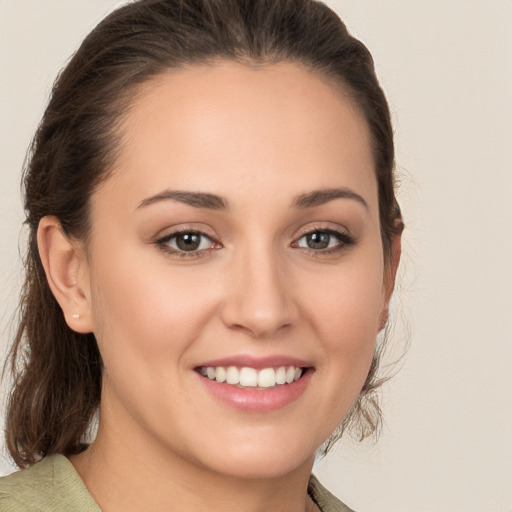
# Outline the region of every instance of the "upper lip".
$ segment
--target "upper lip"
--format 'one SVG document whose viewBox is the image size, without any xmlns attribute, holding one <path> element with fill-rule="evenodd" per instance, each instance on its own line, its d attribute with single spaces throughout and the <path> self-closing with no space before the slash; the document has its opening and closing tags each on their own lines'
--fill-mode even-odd
<svg viewBox="0 0 512 512">
<path fill-rule="evenodd" d="M 270 368 L 271 367 L 275 368 L 283 366 L 291 366 L 304 368 L 312 366 L 311 362 L 293 357 L 281 355 L 255 356 L 244 354 L 240 354 L 207 361 L 201 363 L 196 366 L 197 368 L 204 367 L 227 367 L 231 366 L 242 367 L 248 367 L 256 369 Z"/>
</svg>

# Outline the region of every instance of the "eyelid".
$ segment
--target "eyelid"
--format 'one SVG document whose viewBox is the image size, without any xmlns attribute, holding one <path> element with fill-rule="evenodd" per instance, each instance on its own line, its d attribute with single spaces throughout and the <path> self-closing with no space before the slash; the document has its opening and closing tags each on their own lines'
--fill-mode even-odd
<svg viewBox="0 0 512 512">
<path fill-rule="evenodd" d="M 298 231 L 298 233 L 293 240 L 297 240 L 302 237 L 309 234 L 316 232 L 325 232 L 330 233 L 344 237 L 347 237 L 355 240 L 355 238 L 346 227 L 336 224 L 329 222 L 321 223 L 323 222 L 314 222 L 301 227 Z"/>
</svg>

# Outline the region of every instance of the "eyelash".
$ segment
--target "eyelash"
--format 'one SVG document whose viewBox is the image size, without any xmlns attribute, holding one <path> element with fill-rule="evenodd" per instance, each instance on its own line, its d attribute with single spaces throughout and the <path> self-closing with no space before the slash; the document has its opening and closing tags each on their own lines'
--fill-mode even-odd
<svg viewBox="0 0 512 512">
<path fill-rule="evenodd" d="M 221 244 L 211 236 L 201 231 L 192 229 L 182 229 L 174 232 L 156 240 L 155 244 L 165 253 L 182 258 L 197 258 L 209 255 L 211 251 L 220 248 Z M 345 232 L 331 228 L 326 228 L 315 227 L 315 228 L 303 233 L 299 238 L 292 242 L 291 247 L 297 248 L 319 257 L 339 252 L 348 247 L 355 244 L 356 240 Z M 187 251 L 170 248 L 169 243 L 179 235 L 194 235 L 208 239 L 211 245 L 216 245 L 219 247 L 209 247 L 205 249 Z M 337 239 L 339 243 L 332 248 L 320 249 L 314 249 L 298 246 L 301 239 L 313 234 L 324 234 Z"/>
</svg>

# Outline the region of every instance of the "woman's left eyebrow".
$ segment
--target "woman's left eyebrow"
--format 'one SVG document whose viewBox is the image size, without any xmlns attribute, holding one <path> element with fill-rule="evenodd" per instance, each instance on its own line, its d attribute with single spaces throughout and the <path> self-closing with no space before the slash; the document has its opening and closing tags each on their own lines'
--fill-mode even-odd
<svg viewBox="0 0 512 512">
<path fill-rule="evenodd" d="M 167 201 L 169 200 L 183 203 L 194 207 L 215 210 L 227 210 L 228 206 L 227 201 L 223 198 L 217 195 L 209 193 L 197 192 L 167 190 L 160 193 L 142 200 L 136 209 L 142 208 L 161 201 Z"/>
<path fill-rule="evenodd" d="M 369 210 L 368 204 L 364 198 L 360 195 L 348 188 L 330 188 L 328 189 L 322 189 L 303 194 L 296 197 L 293 203 L 295 207 L 300 209 L 313 207 L 321 205 L 336 199 L 346 199 L 353 200 L 361 204 L 367 210 Z"/>
</svg>

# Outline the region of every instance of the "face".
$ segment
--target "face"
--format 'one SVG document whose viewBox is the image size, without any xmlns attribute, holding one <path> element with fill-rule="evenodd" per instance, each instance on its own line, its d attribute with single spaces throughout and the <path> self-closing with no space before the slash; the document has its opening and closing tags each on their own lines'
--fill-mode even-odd
<svg viewBox="0 0 512 512">
<path fill-rule="evenodd" d="M 113 173 L 92 196 L 92 228 L 86 271 L 93 329 L 105 364 L 100 435 L 122 433 L 135 452 L 156 453 L 170 460 L 181 460 L 216 473 L 258 477 L 283 475 L 312 460 L 315 451 L 339 424 L 358 395 L 368 373 L 388 294 L 379 224 L 377 186 L 367 127 L 361 114 L 343 92 L 294 64 L 275 64 L 255 69 L 232 63 L 219 63 L 214 66 L 185 69 L 161 76 L 140 90 L 122 127 L 122 145 Z"/>
</svg>

